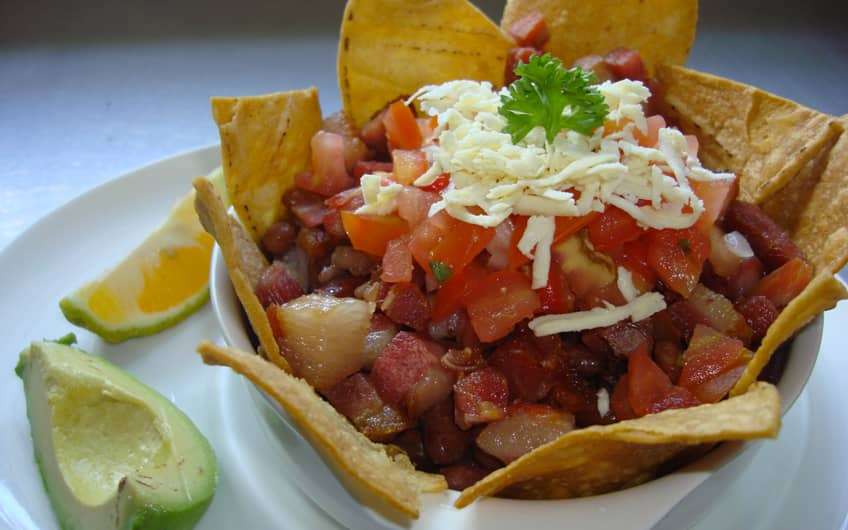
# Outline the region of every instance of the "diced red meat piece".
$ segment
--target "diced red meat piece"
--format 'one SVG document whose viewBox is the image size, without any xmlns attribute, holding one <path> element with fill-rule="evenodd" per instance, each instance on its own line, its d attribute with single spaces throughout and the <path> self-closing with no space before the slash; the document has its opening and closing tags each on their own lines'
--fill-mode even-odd
<svg viewBox="0 0 848 530">
<path fill-rule="evenodd" d="M 293 188 L 287 191 L 283 198 L 283 202 L 301 224 L 308 227 L 317 227 L 322 223 L 327 210 L 324 203 L 324 199 L 319 195 L 299 188 Z"/>
<path fill-rule="evenodd" d="M 734 200 L 730 205 L 725 216 L 724 222 L 728 231 L 736 230 L 742 233 L 750 244 L 756 256 L 771 270 L 775 269 L 794 258 L 803 258 L 800 250 L 791 239 L 789 234 L 755 204 Z"/>
<path fill-rule="evenodd" d="M 538 447 L 550 442 L 571 431 L 575 426 L 573 415 L 546 405 L 534 404 L 518 404 L 510 407 L 508 415 L 504 419 L 488 424 L 476 438 L 476 444 L 487 453 L 496 457 L 506 464 L 515 460 Z"/>
<path fill-rule="evenodd" d="M 304 294 L 304 292 L 300 285 L 294 278 L 285 264 L 279 261 L 276 261 L 263 271 L 257 283 L 255 290 L 256 295 L 263 307 L 267 307 L 273 304 L 281 305 Z"/>
<path fill-rule="evenodd" d="M 489 358 L 488 362 L 505 376 L 508 382 L 510 394 L 513 398 L 528 402 L 535 402 L 544 398 L 555 384 L 557 374 L 544 364 L 544 357 L 528 335 L 518 334 L 499 346 Z"/>
<path fill-rule="evenodd" d="M 355 425 L 358 430 L 374 441 L 387 441 L 397 433 L 410 428 L 412 423 L 401 411 L 383 401 L 370 381 L 361 373 L 356 373 L 326 391 L 325 396 L 335 409 L 345 416 Z"/>
<path fill-rule="evenodd" d="M 325 232 L 332 238 L 336 240 L 344 240 L 348 237 L 344 228 L 340 212 L 337 210 L 328 210 L 322 221 L 322 226 Z"/>
<path fill-rule="evenodd" d="M 261 240 L 261 244 L 264 251 L 274 256 L 281 256 L 287 252 L 294 244 L 297 234 L 297 229 L 295 225 L 286 220 L 280 220 L 268 227 Z"/>
<path fill-rule="evenodd" d="M 605 61 L 616 79 L 628 79 L 638 81 L 644 81 L 647 77 L 647 73 L 644 64 L 640 55 L 637 51 L 625 48 L 618 48 L 608 53 L 605 57 Z"/>
<path fill-rule="evenodd" d="M 644 344 L 649 350 L 653 348 L 652 325 L 650 319 L 645 319 L 635 323 L 627 321 L 620 322 L 605 328 L 601 331 L 601 335 L 607 342 L 614 353 L 620 356 L 626 356 L 639 347 Z"/>
<path fill-rule="evenodd" d="M 471 443 L 470 433 L 459 429 L 454 420 L 454 407 L 453 400 L 449 397 L 426 412 L 422 417 L 423 439 L 425 452 L 431 461 L 438 465 L 445 465 L 459 461 L 465 454 Z"/>
<path fill-rule="evenodd" d="M 465 430 L 476 424 L 485 423 L 498 420 L 505 416 L 509 397 L 509 390 L 507 378 L 498 369 L 491 367 L 487 367 L 462 377 L 454 386 L 455 421 L 459 427 Z"/>
<path fill-rule="evenodd" d="M 656 342 L 664 340 L 680 343 L 683 339 L 684 335 L 675 323 L 669 310 L 667 309 L 654 314 L 651 318 L 653 325 L 653 334 Z"/>
<path fill-rule="evenodd" d="M 530 47 L 517 47 L 509 50 L 508 52 L 505 73 L 505 84 L 510 84 L 519 78 L 515 72 L 515 68 L 522 63 L 528 63 L 531 57 L 543 54 L 540 50 Z"/>
<path fill-rule="evenodd" d="M 439 468 L 439 471 L 445 478 L 450 489 L 460 491 L 465 489 L 471 486 L 488 475 L 489 471 L 472 462 Z"/>
<path fill-rule="evenodd" d="M 587 380 L 581 376 L 573 369 L 569 369 L 560 380 L 559 384 L 553 389 L 550 396 L 553 402 L 574 415 L 578 426 L 583 427 L 600 423 L 602 419 L 597 407 L 597 389 Z"/>
<path fill-rule="evenodd" d="M 567 347 L 567 362 L 569 367 L 582 376 L 589 377 L 598 375 L 607 367 L 607 355 L 602 353 L 598 353 L 591 350 L 580 344 L 576 344 Z"/>
<path fill-rule="evenodd" d="M 742 314 L 746 321 L 753 331 L 752 342 L 757 343 L 764 337 L 772 323 L 776 320 L 779 314 L 779 310 L 770 299 L 764 296 L 751 296 L 737 303 L 736 308 Z"/>
<path fill-rule="evenodd" d="M 372 381 L 382 397 L 388 402 L 395 405 L 403 403 L 413 388 L 427 373 L 431 367 L 440 365 L 437 345 L 413 333 L 405 332 L 399 332 L 385 347 L 382 352 L 373 363 L 371 374 Z"/>
<path fill-rule="evenodd" d="M 371 325 L 365 339 L 363 351 L 363 356 L 365 360 L 365 366 L 370 369 L 373 363 L 398 332 L 398 326 L 381 313 L 375 313 L 371 319 Z"/>
<path fill-rule="evenodd" d="M 354 186 L 356 182 L 347 173 L 345 157 L 345 145 L 344 136 L 324 131 L 320 131 L 312 137 L 310 144 L 312 155 L 312 171 L 296 175 L 295 180 L 297 186 L 305 190 L 313 192 L 323 196 L 328 197 Z"/>
<path fill-rule="evenodd" d="M 415 283 L 398 283 L 391 286 L 381 306 L 382 311 L 394 322 L 408 326 L 418 331 L 422 331 L 426 329 L 430 314 L 430 307 L 428 299 Z"/>
<path fill-rule="evenodd" d="M 585 56 L 575 61 L 574 66 L 579 67 L 585 71 L 594 73 L 599 82 L 609 81 L 613 81 L 615 77 L 610 67 L 602 56 L 598 55 L 588 55 L 590 56 Z"/>
<path fill-rule="evenodd" d="M 511 24 L 507 31 L 515 40 L 518 45 L 541 49 L 546 45 L 550 37 L 550 35 L 542 13 L 538 10 L 534 10 Z"/>
<path fill-rule="evenodd" d="M 329 208 L 336 210 L 353 211 L 364 205 L 364 199 L 360 187 L 355 187 L 340 192 L 324 200 L 324 204 Z"/>
<path fill-rule="evenodd" d="M 396 436 L 391 443 L 402 449 L 410 459 L 417 469 L 428 468 L 430 463 L 424 450 L 423 439 L 420 429 L 414 428 L 403 432 Z"/>
<path fill-rule="evenodd" d="M 383 120 L 386 113 L 384 109 L 363 125 L 360 131 L 360 138 L 370 147 L 379 153 L 387 153 L 388 149 L 387 144 L 386 129 Z"/>
<path fill-rule="evenodd" d="M 580 339 L 582 344 L 586 346 L 589 350 L 595 353 L 607 355 L 613 353 L 609 345 L 603 336 L 604 328 L 596 328 L 594 329 L 588 330 L 581 332 Z"/>
</svg>

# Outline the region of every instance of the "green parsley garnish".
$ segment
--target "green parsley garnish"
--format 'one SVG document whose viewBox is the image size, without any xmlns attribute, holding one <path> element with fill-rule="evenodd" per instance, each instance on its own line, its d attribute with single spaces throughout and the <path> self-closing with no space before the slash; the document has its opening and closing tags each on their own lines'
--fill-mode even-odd
<svg viewBox="0 0 848 530">
<path fill-rule="evenodd" d="M 52 342 L 68 346 L 72 346 L 77 343 L 77 338 L 73 332 L 71 332 L 57 339 L 47 342 Z"/>
<path fill-rule="evenodd" d="M 533 56 L 528 63 L 521 63 L 514 69 L 519 78 L 508 87 L 508 93 L 502 95 L 499 113 L 508 120 L 504 130 L 512 136 L 513 143 L 519 142 L 536 126 L 544 127 L 548 142 L 552 142 L 558 133 L 565 128 L 589 136 L 598 127 L 602 125 L 609 109 L 602 95 L 595 86 L 597 79 L 593 73 L 589 73 L 577 67 L 566 70 L 560 61 L 549 54 Z"/>
<path fill-rule="evenodd" d="M 429 264 L 431 270 L 436 280 L 441 283 L 447 281 L 452 276 L 453 272 L 451 266 L 443 262 L 432 260 Z"/>
</svg>

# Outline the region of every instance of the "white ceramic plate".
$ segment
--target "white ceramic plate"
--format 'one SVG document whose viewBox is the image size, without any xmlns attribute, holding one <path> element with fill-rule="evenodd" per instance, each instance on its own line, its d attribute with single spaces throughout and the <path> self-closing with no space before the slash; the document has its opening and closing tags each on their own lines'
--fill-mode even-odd
<svg viewBox="0 0 848 530">
<path fill-rule="evenodd" d="M 201 338 L 222 340 L 210 306 L 205 308 L 177 327 L 156 336 L 111 346 L 65 322 L 56 304 L 60 297 L 120 258 L 163 220 L 172 203 L 188 189 L 191 179 L 212 169 L 218 162 L 217 148 L 206 148 L 159 162 L 93 189 L 36 223 L 0 254 L 0 333 L 4 343 L 0 360 L 0 528 L 22 530 L 57 528 L 34 464 L 22 388 L 13 371 L 19 352 L 29 340 L 56 337 L 74 329 L 82 347 L 122 366 L 164 394 L 187 413 L 212 442 L 220 462 L 220 481 L 215 500 L 199 526 L 200 530 L 340 528 L 319 506 L 323 499 L 312 500 L 301 493 L 298 468 L 292 461 L 298 438 L 267 422 L 250 386 L 227 369 L 203 366 L 193 349 Z M 761 444 L 732 487 L 722 477 L 715 487 L 726 491 L 712 501 L 709 512 L 696 528 L 708 529 L 769 528 L 839 528 L 848 507 L 848 484 L 844 478 L 848 459 L 848 416 L 844 409 L 844 374 L 848 373 L 847 342 L 839 330 L 848 323 L 848 308 L 828 313 L 822 353 L 807 389 L 786 417 L 780 439 Z M 487 530 L 527 528 L 531 520 L 515 509 L 494 520 L 469 517 L 467 527 L 487 525 Z M 651 508 L 650 502 L 633 503 L 617 527 L 628 529 Z M 690 524 L 670 521 L 665 528 L 684 528 Z M 573 527 L 559 517 L 556 527 Z"/>
</svg>

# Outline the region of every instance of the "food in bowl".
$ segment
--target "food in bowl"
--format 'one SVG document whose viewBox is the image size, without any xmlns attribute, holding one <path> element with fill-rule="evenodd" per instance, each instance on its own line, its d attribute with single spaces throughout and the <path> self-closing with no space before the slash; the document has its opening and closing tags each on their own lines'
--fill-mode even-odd
<svg viewBox="0 0 848 530">
<path fill-rule="evenodd" d="M 555 55 L 569 58 L 562 40 L 570 35 L 559 16 L 574 2 L 508 2 L 505 34 L 464 0 L 422 3 L 351 0 L 345 11 L 338 56 L 343 111 L 323 119 L 315 89 L 243 98 L 214 98 L 213 113 L 221 131 L 223 166 L 230 198 L 241 223 L 230 217 L 208 181 L 197 180 L 197 208 L 204 225 L 217 240 L 263 357 L 204 344 L 199 348 L 207 362 L 230 365 L 275 398 L 362 501 L 416 516 L 419 492 L 449 487 L 462 491 L 455 505 L 461 508 L 484 494 L 543 500 L 598 494 L 645 482 L 690 449 L 717 442 L 777 435 L 780 405 L 773 385 L 755 381 L 776 348 L 816 315 L 847 295 L 833 275 L 846 261 L 844 208 L 828 201 L 828 190 L 845 175 L 840 121 L 754 88 L 666 63 L 683 61 L 694 31 L 693 3 L 662 12 L 636 11 L 642 17 L 666 16 L 680 41 L 645 47 L 650 56 L 619 46 L 651 38 L 638 29 L 625 36 L 603 34 L 568 68 Z"/>
</svg>

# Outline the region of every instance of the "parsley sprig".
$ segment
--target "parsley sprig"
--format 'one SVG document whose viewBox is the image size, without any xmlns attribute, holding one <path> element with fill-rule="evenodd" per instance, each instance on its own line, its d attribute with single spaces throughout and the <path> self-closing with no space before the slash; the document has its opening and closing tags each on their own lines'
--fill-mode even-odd
<svg viewBox="0 0 848 530">
<path fill-rule="evenodd" d="M 549 54 L 531 57 L 529 63 L 521 63 L 514 69 L 519 78 L 508 87 L 508 92 L 502 95 L 499 113 L 507 119 L 506 132 L 511 135 L 513 143 L 519 142 L 536 126 L 544 127 L 548 142 L 552 142 L 560 130 L 567 129 L 589 136 L 598 127 L 602 125 L 609 109 L 602 95 L 595 86 L 597 80 L 593 73 L 589 73 L 578 67 L 565 69 L 560 61 Z"/>
</svg>

